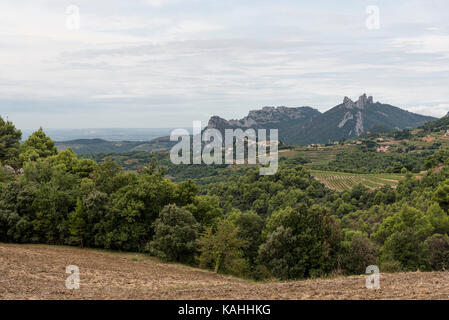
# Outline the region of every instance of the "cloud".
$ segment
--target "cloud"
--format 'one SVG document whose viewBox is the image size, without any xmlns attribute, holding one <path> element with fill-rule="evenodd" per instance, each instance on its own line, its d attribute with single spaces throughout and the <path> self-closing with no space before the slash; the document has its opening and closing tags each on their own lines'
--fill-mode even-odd
<svg viewBox="0 0 449 320">
<path fill-rule="evenodd" d="M 176 2 L 176 0 L 144 0 L 143 3 L 152 7 L 160 8 L 161 7 L 168 4 L 172 4 Z"/>
<path fill-rule="evenodd" d="M 428 114 L 442 114 L 449 101 L 447 85 L 449 78 L 448 25 L 446 19 L 439 19 L 442 9 L 414 0 L 411 4 L 406 1 L 386 2 L 381 5 L 381 29 L 374 31 L 365 29 L 366 14 L 364 5 L 335 4 L 330 1 L 308 3 L 289 1 L 207 1 L 145 0 L 129 2 L 114 0 L 78 0 L 81 26 L 80 30 L 69 30 L 65 27 L 67 3 L 53 0 L 17 1 L 8 0 L 0 2 L 0 95 L 3 101 L 0 113 L 6 113 L 22 127 L 91 126 L 106 127 L 119 124 L 123 126 L 170 127 L 190 124 L 193 119 L 207 120 L 208 116 L 215 114 L 230 118 L 242 117 L 248 111 L 265 105 L 312 106 L 324 111 L 338 104 L 344 96 L 357 96 L 366 91 L 380 101 Z M 40 115 L 30 117 L 30 111 Z M 415 11 L 419 2 L 420 13 Z"/>
<path fill-rule="evenodd" d="M 441 117 L 445 116 L 449 111 L 449 104 L 438 104 L 434 105 L 430 105 L 412 106 L 408 107 L 409 111 L 413 112 L 432 116 L 440 118 Z"/>
<path fill-rule="evenodd" d="M 401 48 L 410 53 L 449 53 L 449 35 L 427 35 L 425 36 L 412 37 L 402 38 L 395 38 L 391 40 L 391 45 L 397 48 Z"/>
</svg>

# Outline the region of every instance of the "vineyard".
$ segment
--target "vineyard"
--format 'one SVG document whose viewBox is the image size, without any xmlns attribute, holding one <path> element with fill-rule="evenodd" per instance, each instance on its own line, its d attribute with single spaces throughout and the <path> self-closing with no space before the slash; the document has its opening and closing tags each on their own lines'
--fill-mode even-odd
<svg viewBox="0 0 449 320">
<path fill-rule="evenodd" d="M 398 174 L 360 174 L 324 171 L 312 170 L 311 173 L 316 179 L 322 183 L 328 188 L 337 191 L 342 191 L 349 189 L 358 184 L 361 184 L 372 190 L 382 187 L 386 185 L 395 187 L 402 178 L 404 178 L 404 175 Z"/>
</svg>

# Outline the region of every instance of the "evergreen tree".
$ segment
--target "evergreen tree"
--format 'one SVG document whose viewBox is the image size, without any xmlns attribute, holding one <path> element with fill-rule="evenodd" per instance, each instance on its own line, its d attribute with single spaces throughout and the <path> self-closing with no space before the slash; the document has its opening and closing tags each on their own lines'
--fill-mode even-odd
<svg viewBox="0 0 449 320">
<path fill-rule="evenodd" d="M 17 158 L 19 151 L 22 134 L 20 130 L 16 129 L 12 122 L 8 121 L 5 122 L 1 116 L 0 118 L 0 163 L 7 164 L 15 166 L 17 165 Z"/>
</svg>

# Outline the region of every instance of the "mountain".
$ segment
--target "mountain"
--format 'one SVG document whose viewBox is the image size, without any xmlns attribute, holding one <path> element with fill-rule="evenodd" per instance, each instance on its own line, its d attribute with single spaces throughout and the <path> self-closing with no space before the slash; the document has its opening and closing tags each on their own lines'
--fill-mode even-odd
<svg viewBox="0 0 449 320">
<path fill-rule="evenodd" d="M 279 139 L 288 144 L 298 144 L 325 143 L 342 139 L 355 138 L 370 132 L 384 132 L 398 129 L 415 128 L 437 118 L 412 113 L 391 105 L 373 101 L 373 97 L 363 94 L 357 101 L 353 101 L 346 96 L 342 103 L 323 113 L 315 109 L 308 107 L 293 108 L 281 107 L 276 108 L 270 107 L 265 107 L 261 110 L 251 111 L 248 116 L 240 120 L 225 120 L 216 116 L 211 118 L 207 128 L 215 128 L 222 131 L 226 128 L 267 128 L 279 128 Z"/>
<path fill-rule="evenodd" d="M 373 102 L 373 98 L 364 94 L 355 102 L 347 97 L 345 97 L 342 103 L 334 107 L 315 118 L 312 122 L 305 126 L 300 128 L 285 141 L 288 143 L 305 144 L 316 143 L 325 143 L 329 141 L 337 141 L 341 139 L 355 138 L 372 131 L 379 131 L 379 127 L 385 130 L 415 128 L 429 121 L 435 120 L 437 118 L 412 113 L 394 106 L 377 102 Z"/>
<path fill-rule="evenodd" d="M 234 119 L 230 120 L 226 120 L 217 116 L 211 117 L 206 128 L 207 129 L 216 129 L 220 131 L 224 134 L 224 129 L 235 129 L 239 128 L 243 130 L 250 128 L 257 129 L 262 128 L 267 129 L 274 128 L 279 129 L 279 137 L 282 141 L 286 138 L 289 132 L 294 131 L 299 127 L 304 126 L 311 122 L 315 118 L 322 114 L 319 111 L 310 107 L 293 107 L 291 108 L 283 106 L 278 107 L 265 107 L 260 110 L 253 110 L 249 112 L 248 116 L 238 120 Z"/>
</svg>

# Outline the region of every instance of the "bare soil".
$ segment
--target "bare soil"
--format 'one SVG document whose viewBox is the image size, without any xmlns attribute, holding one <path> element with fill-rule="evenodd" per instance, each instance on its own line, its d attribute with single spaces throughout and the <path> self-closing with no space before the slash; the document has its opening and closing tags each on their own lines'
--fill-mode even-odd
<svg viewBox="0 0 449 320">
<path fill-rule="evenodd" d="M 393 299 L 449 299 L 449 272 L 425 272 L 381 274 L 379 290 L 368 290 L 365 286 L 366 275 L 288 282 L 255 283 L 198 269 L 175 264 L 166 264 L 142 254 L 123 253 L 58 246 L 0 244 L 0 299 L 237 299 Z M 77 265 L 80 270 L 80 290 L 70 290 L 66 288 L 65 281 L 68 276 L 65 272 L 67 265 Z"/>
</svg>

